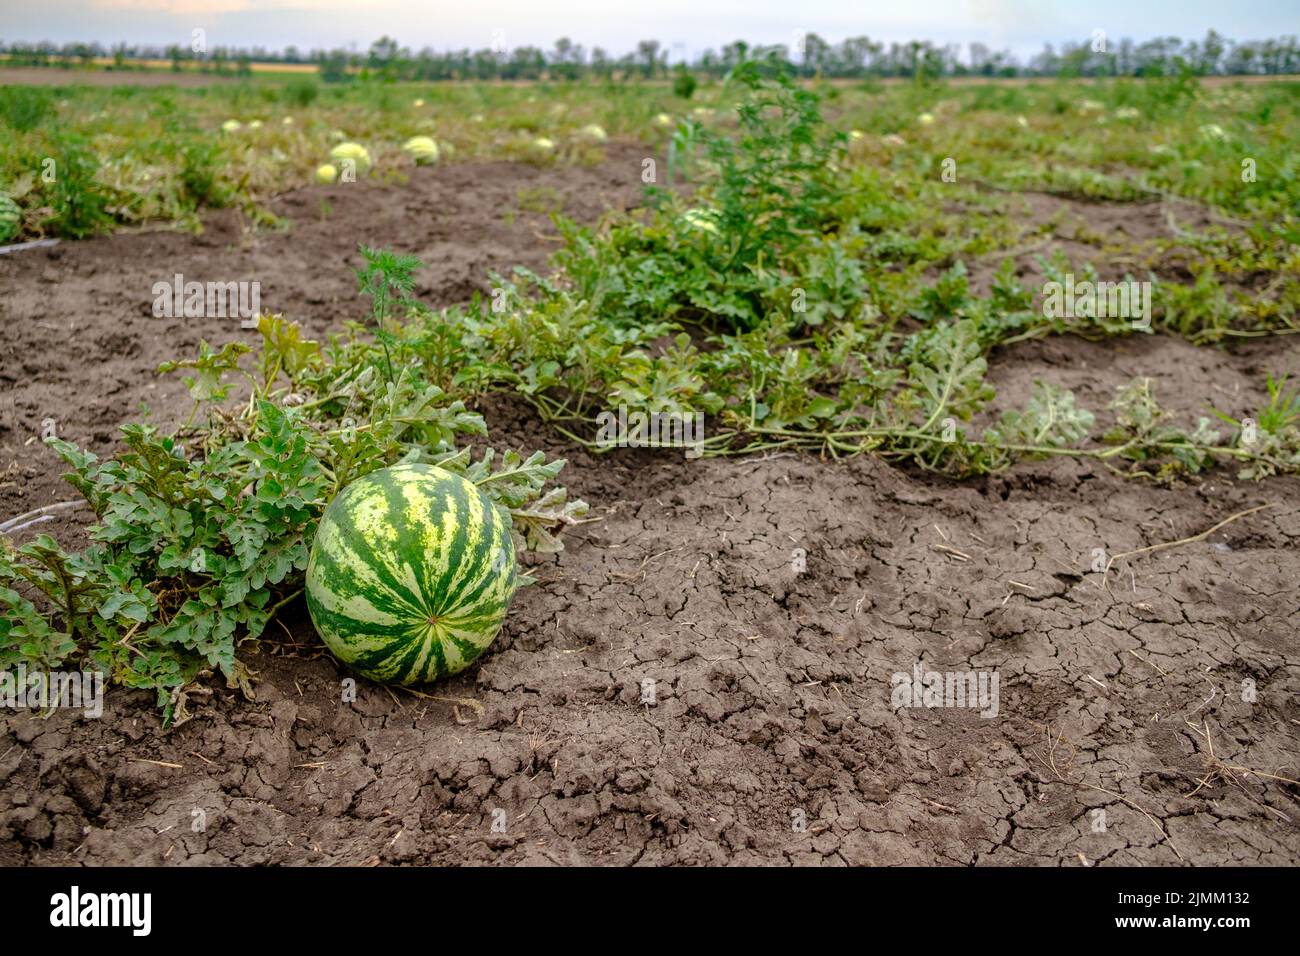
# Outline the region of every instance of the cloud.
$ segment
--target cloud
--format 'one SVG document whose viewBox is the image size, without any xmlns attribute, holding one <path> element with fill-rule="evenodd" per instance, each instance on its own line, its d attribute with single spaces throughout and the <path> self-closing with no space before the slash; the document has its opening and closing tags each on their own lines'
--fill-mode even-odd
<svg viewBox="0 0 1300 956">
<path fill-rule="evenodd" d="M 228 15 L 253 14 L 290 14 L 331 9 L 356 11 L 356 3 L 351 0 L 236 0 L 86 0 L 85 5 L 92 9 L 118 13 L 181 17 L 204 17 L 215 18 Z M 372 3 L 371 6 L 392 6 L 387 3 Z"/>
<path fill-rule="evenodd" d="M 166 16 L 216 16 L 253 10 L 252 0 L 90 0 L 91 7 L 109 11 L 121 11 L 135 13 L 150 13 Z"/>
</svg>

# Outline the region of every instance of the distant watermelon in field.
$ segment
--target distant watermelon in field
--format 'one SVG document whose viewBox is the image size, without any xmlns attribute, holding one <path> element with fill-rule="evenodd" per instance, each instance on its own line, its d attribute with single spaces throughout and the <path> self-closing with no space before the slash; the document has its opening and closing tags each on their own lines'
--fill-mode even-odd
<svg viewBox="0 0 1300 956">
<path fill-rule="evenodd" d="M 307 571 L 306 592 L 310 615 L 327 646 L 339 660 L 376 681 L 406 685 L 425 683 L 462 671 L 492 642 L 500 628 L 516 586 L 515 554 L 507 517 L 470 481 L 433 466 L 410 463 L 382 469 L 352 482 L 326 509 L 313 543 Z"/>
<path fill-rule="evenodd" d="M 354 142 L 344 142 L 333 147 L 330 154 L 334 164 L 342 169 L 350 162 L 354 171 L 359 175 L 368 171 L 371 165 L 371 159 L 369 151 L 363 146 Z"/>
<path fill-rule="evenodd" d="M 403 145 L 403 150 L 414 159 L 418 165 L 427 165 L 436 162 L 439 157 L 439 148 L 437 144 L 432 138 L 425 136 L 418 136 L 408 139 Z"/>
<path fill-rule="evenodd" d="M 13 200 L 6 196 L 0 194 L 0 243 L 4 243 L 17 236 L 21 223 L 21 211 L 19 207 Z"/>
</svg>

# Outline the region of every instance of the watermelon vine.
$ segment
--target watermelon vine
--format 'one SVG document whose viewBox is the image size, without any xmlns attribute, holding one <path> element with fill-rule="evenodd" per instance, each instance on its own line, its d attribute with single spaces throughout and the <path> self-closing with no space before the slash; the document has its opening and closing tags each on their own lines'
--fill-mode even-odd
<svg viewBox="0 0 1300 956">
<path fill-rule="evenodd" d="M 195 407 L 189 421 L 173 434 L 143 423 L 123 427 L 123 451 L 107 461 L 58 438 L 48 442 L 71 467 L 67 476 L 97 516 L 86 550 L 67 552 L 46 534 L 17 548 L 0 537 L 0 668 L 96 667 L 124 686 L 155 691 L 167 724 L 187 719 L 189 690 L 203 673 L 220 674 L 232 688 L 250 689 L 250 673 L 239 657 L 239 645 L 260 636 L 279 611 L 301 594 L 311 544 L 322 513 L 340 490 L 359 477 L 397 462 L 428 462 L 470 480 L 508 517 L 519 550 L 559 551 L 558 531 L 580 519 L 587 505 L 553 484 L 565 461 L 486 449 L 473 454 L 469 443 L 488 434 L 483 418 L 428 380 L 412 351 L 380 328 L 379 340 L 358 324 L 324 344 L 302 338 L 299 327 L 276 315 L 260 318 L 261 349 L 233 342 L 216 351 L 203 343 L 196 358 L 164 364 L 162 371 L 182 371 Z"/>
</svg>

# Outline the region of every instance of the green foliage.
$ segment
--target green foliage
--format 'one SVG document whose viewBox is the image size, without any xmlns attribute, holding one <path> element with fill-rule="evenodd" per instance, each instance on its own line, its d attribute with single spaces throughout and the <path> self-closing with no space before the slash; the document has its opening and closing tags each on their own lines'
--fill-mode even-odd
<svg viewBox="0 0 1300 956">
<path fill-rule="evenodd" d="M 366 265 L 357 271 L 359 292 L 371 300 L 372 318 L 381 329 L 397 308 L 408 308 L 415 304 L 412 296 L 415 269 L 421 264 L 416 257 L 383 250 L 375 250 L 362 245 L 360 250 Z"/>
<path fill-rule="evenodd" d="M 74 652 L 77 645 L 68 628 L 60 629 L 30 601 L 9 585 L 35 584 L 46 588 L 52 602 L 63 609 L 64 620 L 76 625 L 75 616 L 84 587 L 84 578 L 76 567 L 69 567 L 50 536 L 42 535 L 32 542 L 15 551 L 5 540 L 0 540 L 0 607 L 4 607 L 4 614 L 0 615 L 0 670 L 8 670 L 22 664 L 33 670 L 48 670 L 60 667 Z M 67 610 L 70 606 L 74 615 L 70 619 Z"/>
<path fill-rule="evenodd" d="M 825 293 L 808 322 L 816 325 L 830 312 L 844 315 L 860 302 L 858 267 L 825 231 L 834 226 L 832 208 L 840 199 L 828 164 L 842 149 L 844 138 L 821 120 L 816 96 L 780 74 L 770 80 L 756 63 L 744 63 L 733 72 L 727 84 L 739 93 L 736 136 L 688 121 L 679 125 L 673 141 L 674 172 L 704 169 L 709 175 L 695 195 L 696 208 L 685 210 L 670 194 L 653 187 L 648 191 L 656 209 L 649 229 L 630 221 L 613 226 L 607 238 L 568 222 L 560 224 L 567 243 L 557 260 L 577 284 L 577 293 L 614 322 L 635 325 L 661 318 L 715 321 L 724 328 L 749 329 L 775 313 L 799 309 L 795 274 L 806 274 Z"/>
<path fill-rule="evenodd" d="M 88 236 L 103 230 L 112 220 L 108 211 L 108 197 L 97 181 L 98 164 L 94 154 L 81 137 L 70 134 L 62 134 L 57 143 L 55 180 L 49 197 L 53 210 L 53 223 L 61 234 L 77 238 Z"/>
<path fill-rule="evenodd" d="M 1281 434 L 1300 425 L 1300 388 L 1286 389 L 1287 375 L 1276 380 L 1269 374 L 1266 383 L 1269 401 L 1258 413 L 1258 423 L 1260 428 L 1269 433 Z"/>
<path fill-rule="evenodd" d="M 558 551 L 557 531 L 579 519 L 587 507 L 551 485 L 564 463 L 507 452 L 496 466 L 491 448 L 475 459 L 462 443 L 487 435 L 483 419 L 426 378 L 422 361 L 403 336 L 393 336 L 387 350 L 357 329 L 324 345 L 302 338 L 299 328 L 277 317 L 260 318 L 261 347 L 255 354 L 239 343 L 214 350 L 203 343 L 196 358 L 166 363 L 161 371 L 182 371 L 196 410 L 189 423 L 173 434 L 143 423 L 123 426 L 123 450 L 107 461 L 56 438 L 48 442 L 71 468 L 66 476 L 98 516 L 86 551 L 66 554 L 49 538 L 0 552 L 0 658 L 49 667 L 73 659 L 92 662 L 125 686 L 155 690 L 168 721 L 184 718 L 183 689 L 204 672 L 219 674 L 235 687 L 248 685 L 248 673 L 239 660 L 238 644 L 260 636 L 277 612 L 299 593 L 316 525 L 325 506 L 353 479 L 397 461 L 426 461 L 468 476 L 511 518 L 522 547 Z M 377 278 L 371 289 L 390 289 L 401 270 Z M 371 262 L 392 266 L 386 254 L 367 252 Z"/>
<path fill-rule="evenodd" d="M 1035 381 L 1032 397 L 1024 410 L 1008 410 L 1004 412 L 998 425 L 985 433 L 985 441 L 992 445 L 1043 451 L 1072 447 L 1087 438 L 1096 418 L 1090 411 L 1076 407 L 1073 393 L 1049 383 Z"/>
<path fill-rule="evenodd" d="M 1146 377 L 1138 377 L 1119 389 L 1110 407 L 1115 417 L 1115 424 L 1102 438 L 1118 456 L 1134 463 L 1135 469 L 1156 477 L 1165 477 L 1183 471 L 1196 473 L 1208 466 L 1213 459 L 1211 450 L 1219 445 L 1220 437 L 1210 426 L 1209 419 L 1201 419 L 1191 434 L 1171 422 L 1169 413 L 1159 405 L 1154 394 L 1152 381 Z"/>
<path fill-rule="evenodd" d="M 1254 415 L 1240 421 L 1215 409 L 1214 416 L 1234 426 L 1234 444 L 1249 452 L 1238 476 L 1245 479 L 1265 477 L 1282 472 L 1293 471 L 1300 466 L 1300 389 L 1288 389 L 1286 375 L 1276 379 L 1270 374 L 1266 381 L 1268 400 Z"/>
<path fill-rule="evenodd" d="M 697 82 L 694 76 L 684 64 L 680 64 L 674 72 L 673 83 L 673 92 L 675 96 L 684 99 L 691 99 L 697 87 Z"/>
<path fill-rule="evenodd" d="M 215 145 L 209 142 L 199 141 L 185 143 L 181 148 L 180 179 L 186 193 L 196 206 L 218 208 L 227 205 L 231 200 L 231 190 L 221 179 L 219 151 Z"/>
<path fill-rule="evenodd" d="M 46 121 L 53 112 L 53 96 L 50 90 L 42 88 L 16 84 L 0 86 L 0 120 L 13 131 L 17 133 L 25 133 L 34 129 Z"/>
<path fill-rule="evenodd" d="M 316 101 L 320 94 L 320 85 L 314 79 L 304 78 L 299 78 L 291 81 L 283 87 L 283 97 L 285 102 L 300 109 L 305 109 L 309 107 Z"/>
<path fill-rule="evenodd" d="M 1172 423 L 1142 383 L 1135 383 L 1115 400 L 1116 427 L 1090 444 L 1095 417 L 1065 389 L 1039 382 L 1024 408 L 1005 410 L 975 438 L 962 425 L 987 415 L 995 396 L 987 366 L 989 350 L 1031 337 L 1070 334 L 1099 339 L 1135 333 L 1130 316 L 1048 312 L 1017 276 L 1015 260 L 1003 257 L 985 295 L 974 290 L 965 260 L 1022 242 L 981 196 L 951 220 L 935 214 L 939 186 L 857 164 L 855 151 L 821 119 L 816 95 L 755 64 L 743 64 L 727 82 L 738 94 L 735 127 L 682 120 L 672 138 L 673 176 L 689 173 L 694 188 L 689 208 L 675 194 L 651 188 L 649 208 L 587 228 L 557 217 L 563 246 L 554 259 L 560 275 L 546 281 L 523 269 L 497 284 L 491 310 L 482 302 L 412 319 L 403 334 L 425 363 L 430 379 L 467 397 L 502 387 L 516 391 L 565 434 L 599 453 L 609 449 L 590 440 L 596 414 L 621 406 L 643 413 L 710 414 L 715 426 L 702 445 L 707 455 L 801 446 L 834 455 L 870 452 L 960 476 L 1006 468 L 1019 458 L 1063 454 L 1126 462 L 1131 469 L 1165 479 L 1225 460 L 1274 471 L 1294 470 L 1295 434 L 1267 450 L 1224 445 L 1204 419 L 1188 430 Z M 1191 310 L 1207 284 L 1165 297 L 1166 283 L 1156 282 L 1155 326 L 1204 340 L 1289 326 L 1287 264 L 1293 255 L 1275 230 L 1233 250 L 1242 268 L 1272 268 L 1282 274 L 1269 298 L 1213 312 Z M 1059 253 L 1036 262 L 1045 282 L 1099 282 L 1093 266 L 1072 264 Z M 1205 239 L 1205 256 L 1219 262 L 1218 240 Z"/>
</svg>

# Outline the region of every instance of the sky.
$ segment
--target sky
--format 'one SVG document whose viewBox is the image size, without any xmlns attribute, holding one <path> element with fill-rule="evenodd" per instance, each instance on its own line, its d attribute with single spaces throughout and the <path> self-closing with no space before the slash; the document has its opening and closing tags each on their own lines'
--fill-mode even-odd
<svg viewBox="0 0 1300 956">
<path fill-rule="evenodd" d="M 557 38 L 568 37 L 588 50 L 598 45 L 614 56 L 630 51 L 640 39 L 657 39 L 675 55 L 692 56 L 740 38 L 752 43 L 793 45 L 796 32 L 812 32 L 831 42 L 862 34 L 886 43 L 922 39 L 943 43 L 980 43 L 1027 58 L 1049 43 L 1087 40 L 1100 28 L 1109 38 L 1200 37 L 1212 27 L 1228 38 L 1243 40 L 1300 33 L 1300 0 L 1049 0 L 725 0 L 455 0 L 23 0 L 0 0 L 0 39 L 7 41 L 98 41 L 107 46 L 117 42 L 188 46 L 193 29 L 204 28 L 209 46 L 282 48 L 352 47 L 363 50 L 385 33 L 414 50 L 427 46 L 437 50 L 531 45 L 550 49 Z"/>
</svg>

